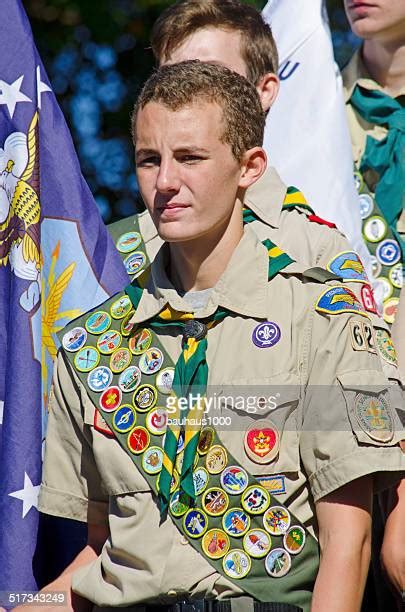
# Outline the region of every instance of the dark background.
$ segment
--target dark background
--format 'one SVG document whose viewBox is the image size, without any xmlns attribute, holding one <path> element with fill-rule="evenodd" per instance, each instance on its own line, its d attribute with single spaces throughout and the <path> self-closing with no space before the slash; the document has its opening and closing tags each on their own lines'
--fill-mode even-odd
<svg viewBox="0 0 405 612">
<path fill-rule="evenodd" d="M 160 12 L 174 1 L 166 0 L 22 0 L 32 25 L 36 43 L 71 131 L 81 163 L 82 170 L 93 193 L 103 218 L 107 222 L 133 214 L 139 205 L 137 187 L 133 164 L 133 154 L 129 131 L 129 117 L 137 93 L 153 67 L 153 56 L 148 46 L 151 27 Z M 327 0 L 336 55 L 339 64 L 346 62 L 357 40 L 350 32 L 340 0 Z M 265 0 L 245 0 L 260 10 L 266 4 Z"/>
</svg>

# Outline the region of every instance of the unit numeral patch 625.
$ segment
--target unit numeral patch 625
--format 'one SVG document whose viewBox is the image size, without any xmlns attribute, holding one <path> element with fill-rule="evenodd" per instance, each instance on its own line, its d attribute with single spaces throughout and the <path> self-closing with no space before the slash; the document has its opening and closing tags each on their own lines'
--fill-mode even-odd
<svg viewBox="0 0 405 612">
<path fill-rule="evenodd" d="M 363 351 L 367 351 L 371 353 L 376 353 L 374 333 L 372 325 L 369 322 L 357 320 L 351 320 L 350 323 L 350 331 L 352 346 L 354 350 Z"/>
</svg>

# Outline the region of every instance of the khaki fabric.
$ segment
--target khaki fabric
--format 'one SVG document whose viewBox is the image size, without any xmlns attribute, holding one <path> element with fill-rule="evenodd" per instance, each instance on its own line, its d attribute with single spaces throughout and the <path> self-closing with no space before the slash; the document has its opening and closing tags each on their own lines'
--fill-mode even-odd
<svg viewBox="0 0 405 612">
<path fill-rule="evenodd" d="M 353 250 L 346 238 L 337 230 L 324 225 L 309 221 L 306 212 L 297 210 L 281 210 L 287 189 L 274 168 L 268 167 L 263 176 L 251 187 L 246 192 L 244 204 L 254 212 L 259 219 L 251 224 L 257 234 L 261 240 L 268 238 L 284 250 L 294 259 L 309 267 L 316 266 L 326 267 L 335 255 L 343 251 Z M 148 211 L 144 211 L 138 215 L 139 227 L 145 243 L 146 251 L 152 261 L 162 244 Z"/>
<path fill-rule="evenodd" d="M 232 424 L 217 428 L 221 440 L 239 462 L 255 476 L 284 475 L 286 492 L 278 497 L 316 537 L 315 501 L 361 476 L 373 474 L 375 491 L 388 486 L 400 478 L 405 468 L 405 458 L 398 443 L 404 436 L 395 408 L 403 403 L 404 397 L 398 385 L 388 385 L 376 354 L 353 350 L 350 331 L 351 321 L 368 320 L 356 314 L 346 313 L 331 316 L 315 311 L 314 304 L 327 286 L 310 280 L 305 276 L 305 266 L 293 263 L 268 282 L 268 251 L 248 226 L 226 270 L 212 291 L 204 308 L 195 313 L 196 317 L 210 316 L 219 305 L 232 311 L 235 315 L 226 318 L 208 333 L 207 363 L 209 368 L 208 398 L 222 398 L 212 409 L 211 416 L 230 417 Z M 169 519 L 161 524 L 157 504 L 146 482 L 116 440 L 96 430 L 93 425 L 95 409 L 85 390 L 60 353 L 56 364 L 39 507 L 42 512 L 108 525 L 110 534 L 98 560 L 74 573 L 73 589 L 100 607 L 129 606 L 147 601 L 163 603 L 186 597 L 225 598 L 242 595 L 243 583 L 239 586 L 216 573 L 208 562 L 189 545 Z M 168 303 L 176 310 L 185 311 L 190 309 L 166 277 L 167 249 L 164 245 L 153 263 L 151 276 L 133 320 L 141 323 L 155 315 Z M 355 413 L 355 389 L 358 385 L 365 395 L 373 391 L 384 395 L 389 403 L 394 430 L 392 440 L 384 443 L 373 440 L 358 424 Z M 270 464 L 252 462 L 244 450 L 244 434 L 247 428 L 262 420 L 272 422 L 279 430 L 281 441 L 279 453 Z M 263 319 L 276 323 L 281 331 L 280 341 L 270 348 L 259 348 L 252 341 L 253 330 Z M 172 330 L 158 335 L 173 361 L 177 360 L 181 350 L 181 338 Z M 309 612 L 310 602 L 293 592 L 290 600 Z M 234 402 L 239 397 L 256 399 L 255 405 L 245 400 L 243 406 Z"/>
</svg>

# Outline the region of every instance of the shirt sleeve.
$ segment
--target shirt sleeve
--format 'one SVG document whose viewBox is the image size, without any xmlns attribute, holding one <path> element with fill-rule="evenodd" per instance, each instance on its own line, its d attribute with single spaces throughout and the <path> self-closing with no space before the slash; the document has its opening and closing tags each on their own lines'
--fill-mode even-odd
<svg viewBox="0 0 405 612">
<path fill-rule="evenodd" d="M 405 456 L 402 452 L 399 443 L 405 436 L 397 411 L 404 401 L 403 391 L 396 381 L 389 382 L 382 370 L 380 360 L 375 349 L 372 326 L 368 318 L 356 314 L 346 313 L 330 315 L 314 311 L 312 315 L 313 322 L 310 333 L 307 365 L 308 369 L 308 383 L 305 395 L 300 438 L 300 455 L 315 501 L 360 477 L 373 473 L 374 491 L 386 488 L 402 477 L 405 470 Z"/>
<path fill-rule="evenodd" d="M 95 524 L 105 524 L 108 516 L 108 497 L 102 490 L 100 476 L 92 454 L 91 436 L 85 423 L 84 416 L 87 402 L 91 402 L 86 394 L 80 391 L 79 383 L 69 366 L 64 360 L 63 353 L 59 352 L 55 364 L 47 432 L 42 481 L 39 498 L 39 510 L 45 513 Z"/>
</svg>

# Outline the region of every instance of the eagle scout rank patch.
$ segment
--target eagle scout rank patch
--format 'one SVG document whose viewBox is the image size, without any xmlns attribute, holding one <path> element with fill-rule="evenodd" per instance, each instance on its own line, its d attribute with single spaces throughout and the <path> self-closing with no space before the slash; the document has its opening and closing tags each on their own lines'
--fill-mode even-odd
<svg viewBox="0 0 405 612">
<path fill-rule="evenodd" d="M 324 291 L 319 297 L 315 305 L 315 309 L 319 312 L 330 314 L 339 314 L 343 312 L 351 312 L 360 314 L 368 317 L 367 313 L 362 310 L 362 306 L 354 293 L 348 288 L 344 286 L 335 286 Z"/>
<path fill-rule="evenodd" d="M 360 426 L 363 430 L 370 438 L 379 442 L 389 442 L 393 436 L 393 424 L 389 406 L 387 399 L 381 393 L 377 396 L 371 396 L 360 393 L 355 397 L 355 413 Z"/>
<path fill-rule="evenodd" d="M 362 263 L 358 255 L 352 251 L 346 251 L 337 255 L 328 263 L 327 268 L 330 271 L 344 279 L 356 282 L 363 282 L 367 281 L 367 276 Z"/>
</svg>

